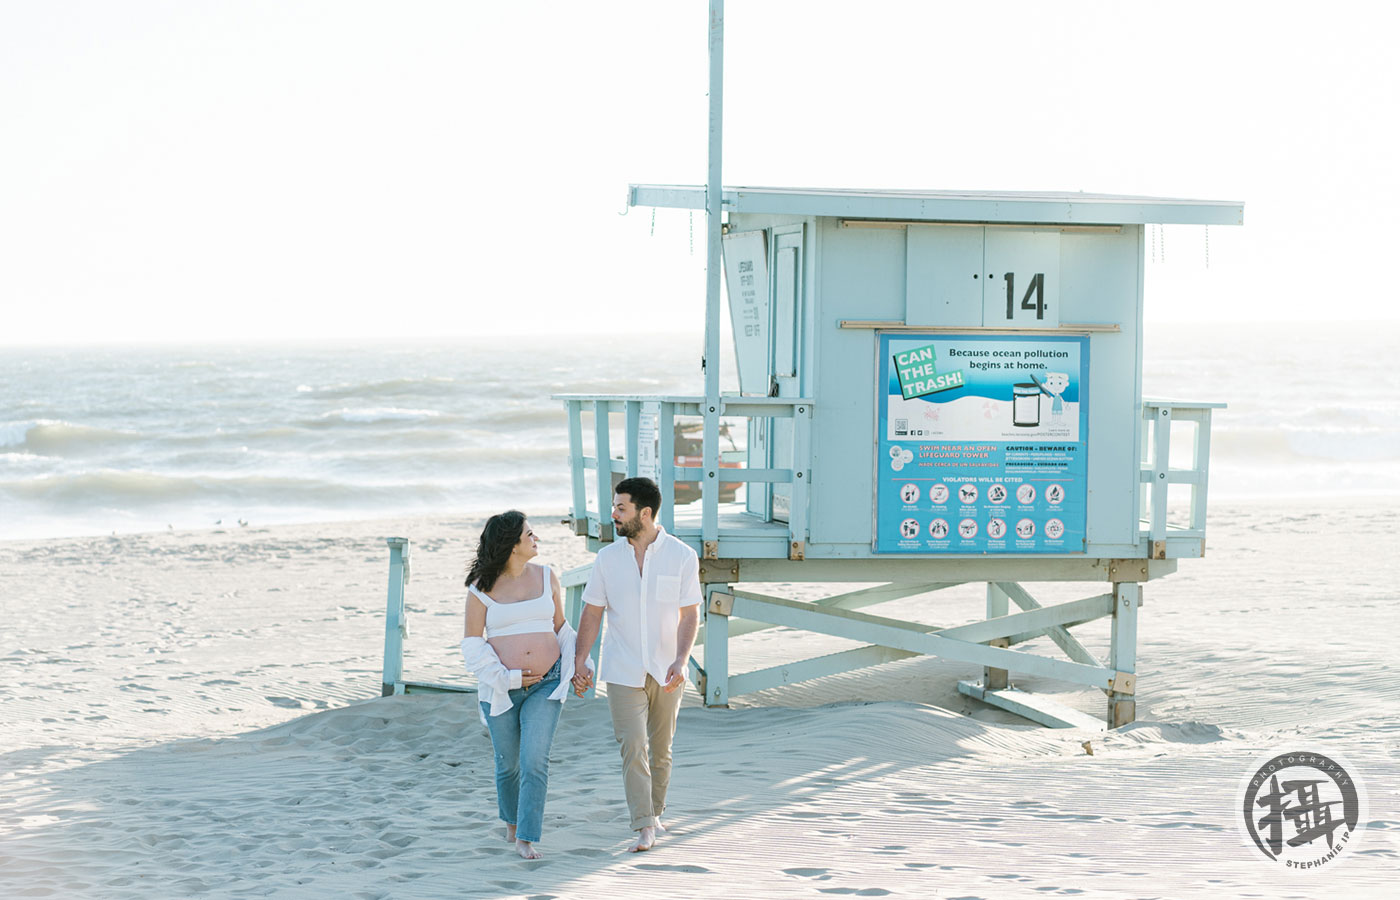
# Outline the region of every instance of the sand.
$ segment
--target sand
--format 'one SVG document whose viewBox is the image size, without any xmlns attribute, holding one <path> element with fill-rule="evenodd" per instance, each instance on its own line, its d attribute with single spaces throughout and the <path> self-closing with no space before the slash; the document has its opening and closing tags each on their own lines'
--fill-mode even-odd
<svg viewBox="0 0 1400 900">
<path fill-rule="evenodd" d="M 569 701 L 554 746 L 541 862 L 515 858 L 496 819 L 489 738 L 463 694 L 379 698 L 388 535 L 412 539 L 411 632 L 404 667 L 413 680 L 467 682 L 454 646 L 461 634 L 461 576 L 479 519 L 394 520 L 0 543 L 0 896 L 9 897 L 763 897 L 1242 897 L 1385 896 L 1400 864 L 1400 690 L 1395 681 L 1399 514 L 1383 502 L 1214 505 L 1209 556 L 1146 588 L 1140 628 L 1137 724 L 1106 734 L 1041 728 L 956 694 L 955 680 L 981 674 L 961 664 L 923 657 L 735 699 L 732 710 L 702 710 L 692 690 L 680 714 L 667 834 L 649 854 L 626 854 L 627 815 L 605 701 Z M 1283 870 L 1242 845 L 1233 808 L 1236 789 L 1255 755 L 1275 746 L 1343 753 L 1370 797 L 1369 823 L 1343 864 L 1309 874 Z M 775 629 L 733 640 L 734 671 L 843 648 L 841 640 Z M 969 586 L 881 605 L 870 612 L 946 625 L 981 618 L 981 589 Z M 564 570 L 590 558 L 553 516 L 534 516 L 545 560 Z M 1100 715 L 1103 695 L 1013 676 L 1018 684 Z M 1031 586 L 1047 602 L 1102 592 L 1097 585 Z M 1092 651 L 1107 650 L 1103 621 L 1075 631 Z M 811 598 L 821 587 L 768 585 L 767 590 Z"/>
</svg>

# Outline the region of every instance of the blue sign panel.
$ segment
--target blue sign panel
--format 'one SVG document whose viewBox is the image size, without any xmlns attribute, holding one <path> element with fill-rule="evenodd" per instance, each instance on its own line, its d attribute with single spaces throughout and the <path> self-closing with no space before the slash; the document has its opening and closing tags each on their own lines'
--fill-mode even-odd
<svg viewBox="0 0 1400 900">
<path fill-rule="evenodd" d="M 917 334 L 881 334 L 875 552 L 925 554 L 1073 554 L 1085 551 L 1089 346 L 1087 337 Z"/>
</svg>

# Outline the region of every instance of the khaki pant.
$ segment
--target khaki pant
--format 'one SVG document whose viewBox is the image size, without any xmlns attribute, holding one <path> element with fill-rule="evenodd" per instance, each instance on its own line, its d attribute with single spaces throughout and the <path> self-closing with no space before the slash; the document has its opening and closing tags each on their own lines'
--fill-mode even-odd
<svg viewBox="0 0 1400 900">
<path fill-rule="evenodd" d="M 672 764 L 671 747 L 684 686 L 668 694 L 652 676 L 647 674 L 644 687 L 638 688 L 608 682 L 607 693 L 616 739 L 619 743 L 623 767 L 624 786 L 633 830 L 657 826 L 665 805 Z"/>
</svg>

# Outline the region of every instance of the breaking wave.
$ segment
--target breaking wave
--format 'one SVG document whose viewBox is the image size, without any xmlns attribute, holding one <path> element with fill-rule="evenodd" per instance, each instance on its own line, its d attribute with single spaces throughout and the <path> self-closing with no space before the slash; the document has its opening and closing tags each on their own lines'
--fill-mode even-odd
<svg viewBox="0 0 1400 900">
<path fill-rule="evenodd" d="M 87 456 L 100 455 L 115 447 L 130 445 L 143 439 L 141 435 L 126 431 L 72 424 L 64 421 L 41 420 L 27 423 L 12 423 L 0 428 L 0 449 L 21 451 L 44 456 Z"/>
<path fill-rule="evenodd" d="M 299 385 L 296 391 L 315 397 L 333 399 L 365 399 L 379 397 L 421 396 L 427 394 L 447 395 L 459 389 L 453 377 L 443 377 L 397 378 L 365 382 L 343 382 L 322 387 Z"/>
<path fill-rule="evenodd" d="M 47 476 L 15 482 L 0 482 L 0 494 L 20 502 L 54 508 L 173 508 L 191 504 L 200 508 L 237 510 L 253 506 L 266 507 L 271 501 L 305 508 L 362 509 L 383 514 L 401 505 L 444 504 L 470 497 L 471 485 L 413 480 L 411 471 L 404 480 L 387 480 L 377 483 L 351 483 L 320 478 L 275 477 L 260 475 L 238 476 L 172 476 L 152 472 L 102 470 L 71 475 Z M 547 484 L 562 489 L 568 477 L 562 472 L 556 476 L 501 474 L 500 484 Z"/>
</svg>

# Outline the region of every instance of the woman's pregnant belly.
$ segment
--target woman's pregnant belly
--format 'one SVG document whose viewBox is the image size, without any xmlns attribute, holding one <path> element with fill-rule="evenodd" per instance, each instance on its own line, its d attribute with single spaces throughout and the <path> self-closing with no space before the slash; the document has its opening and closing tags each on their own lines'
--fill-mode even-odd
<svg viewBox="0 0 1400 900">
<path fill-rule="evenodd" d="M 556 635 L 552 632 L 502 636 L 490 638 L 489 643 L 506 669 L 528 669 L 530 674 L 543 676 L 560 656 Z"/>
</svg>

